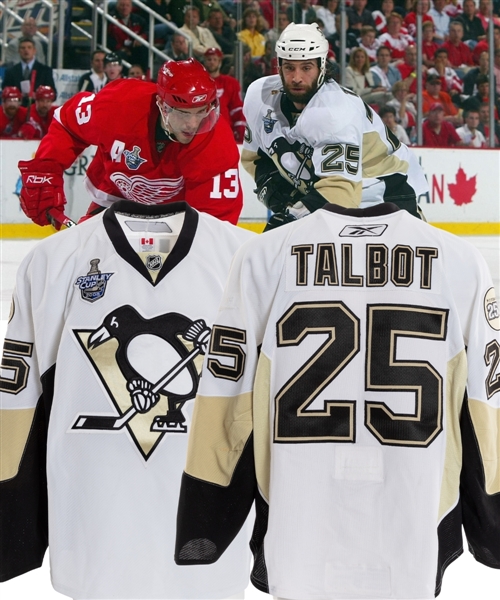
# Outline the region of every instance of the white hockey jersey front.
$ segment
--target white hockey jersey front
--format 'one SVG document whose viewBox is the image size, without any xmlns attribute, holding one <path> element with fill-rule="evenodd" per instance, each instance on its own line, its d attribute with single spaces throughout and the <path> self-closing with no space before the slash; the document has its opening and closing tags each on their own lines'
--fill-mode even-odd
<svg viewBox="0 0 500 600">
<path fill-rule="evenodd" d="M 0 568 L 3 581 L 40 566 L 49 538 L 52 581 L 56 590 L 74 598 L 103 599 L 225 598 L 246 589 L 251 560 L 244 533 L 221 564 L 193 569 L 177 566 L 174 561 L 176 511 L 195 394 L 210 329 L 219 304 L 232 257 L 238 247 L 254 234 L 192 209 L 184 202 L 152 207 L 123 200 L 85 223 L 40 242 L 22 263 L 19 270 L 3 354 L 1 388 Z"/>
<path fill-rule="evenodd" d="M 494 288 L 485 261 L 472 245 L 418 220 L 388 202 L 368 209 L 344 209 L 330 205 L 303 219 L 247 242 L 237 253 L 214 326 L 196 403 L 179 506 L 176 555 L 178 564 L 210 563 L 222 555 L 244 520 L 255 494 L 257 519 L 252 542 L 255 560 L 251 581 L 261 590 L 290 600 L 431 599 L 439 592 L 444 568 L 462 553 L 462 523 L 475 559 L 491 567 L 500 569 L 500 321 Z M 196 508 L 200 495 L 206 502 Z"/>
</svg>

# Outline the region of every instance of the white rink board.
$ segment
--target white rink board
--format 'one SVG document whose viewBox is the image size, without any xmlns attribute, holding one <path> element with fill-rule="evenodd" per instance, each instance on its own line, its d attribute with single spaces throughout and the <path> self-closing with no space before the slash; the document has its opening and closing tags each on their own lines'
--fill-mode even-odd
<svg viewBox="0 0 500 600">
<path fill-rule="evenodd" d="M 500 154 L 499 150 L 439 149 L 414 148 L 429 182 L 430 192 L 419 199 L 428 221 L 434 223 L 500 223 Z M 17 165 L 18 161 L 32 158 L 39 142 L 7 140 L 0 140 L 0 166 L 2 174 L 0 186 L 1 213 L 0 222 L 4 224 L 21 224 L 30 222 L 23 214 L 19 206 L 18 196 L 20 181 Z M 95 152 L 95 147 L 89 147 L 65 173 L 68 204 L 67 214 L 75 220 L 85 213 L 90 200 L 84 186 L 85 171 Z M 245 201 L 241 221 L 266 221 L 267 209 L 255 198 L 253 179 L 241 168 L 241 178 Z"/>
</svg>

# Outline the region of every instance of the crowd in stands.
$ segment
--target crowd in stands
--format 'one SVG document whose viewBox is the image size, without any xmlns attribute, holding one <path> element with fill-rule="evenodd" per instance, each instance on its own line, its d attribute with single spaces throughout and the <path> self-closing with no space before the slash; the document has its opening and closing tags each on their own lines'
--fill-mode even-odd
<svg viewBox="0 0 500 600">
<path fill-rule="evenodd" d="M 423 11 L 422 39 L 423 73 L 423 145 L 430 147 L 460 147 L 480 148 L 489 146 L 489 124 L 490 94 L 494 94 L 495 146 L 500 148 L 500 14 L 490 13 L 490 0 L 346 0 L 346 70 L 342 83 L 360 96 L 379 113 L 389 129 L 405 144 L 416 144 L 417 49 L 416 45 L 417 7 Z M 177 27 L 177 32 L 159 20 L 154 27 L 154 45 L 174 60 L 186 60 L 190 53 L 205 66 L 217 82 L 224 115 L 231 121 L 236 141 L 242 142 L 244 119 L 241 109 L 241 96 L 255 79 L 279 72 L 273 46 L 288 23 L 317 23 L 330 43 L 329 60 L 338 76 L 341 56 L 339 0 L 296 0 L 281 3 L 278 15 L 274 15 L 271 0 L 242 0 L 240 10 L 234 0 L 142 0 L 150 9 Z M 30 17 L 22 23 L 20 35 L 9 41 L 5 55 L 0 138 L 40 139 L 46 129 L 42 122 L 53 113 L 52 107 L 43 115 L 47 102 L 57 96 L 51 69 L 46 63 L 46 50 L 36 34 L 36 21 Z M 98 49 L 90 56 L 90 70 L 81 77 L 78 86 L 79 91 L 98 92 L 107 83 L 121 77 L 154 80 L 154 74 L 148 72 L 148 48 L 111 22 L 107 37 L 110 53 Z M 117 0 L 108 4 L 109 14 L 139 37 L 148 40 L 149 15 L 138 9 L 131 0 Z M 243 66 L 242 89 L 234 76 L 236 43 L 242 43 Z M 487 30 L 491 17 L 494 24 L 494 48 L 489 48 Z M 489 73 L 489 52 L 494 52 L 494 74 Z M 492 5 L 500 12 L 500 1 Z M 124 70 L 123 61 L 133 65 Z M 35 123 L 32 127 L 23 126 L 29 121 Z"/>
</svg>

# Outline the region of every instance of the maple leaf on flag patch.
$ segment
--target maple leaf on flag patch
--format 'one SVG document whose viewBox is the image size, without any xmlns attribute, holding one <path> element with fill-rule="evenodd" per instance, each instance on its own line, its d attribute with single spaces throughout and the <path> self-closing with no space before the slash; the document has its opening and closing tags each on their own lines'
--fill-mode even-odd
<svg viewBox="0 0 500 600">
<path fill-rule="evenodd" d="M 466 173 L 460 165 L 455 178 L 455 183 L 448 184 L 448 191 L 455 204 L 459 206 L 465 204 L 471 203 L 472 199 L 476 192 L 476 175 L 468 179 Z"/>
</svg>

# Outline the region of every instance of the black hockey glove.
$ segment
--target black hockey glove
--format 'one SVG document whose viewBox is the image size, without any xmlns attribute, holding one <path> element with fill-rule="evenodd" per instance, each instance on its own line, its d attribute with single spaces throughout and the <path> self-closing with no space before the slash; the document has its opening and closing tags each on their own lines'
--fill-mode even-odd
<svg viewBox="0 0 500 600">
<path fill-rule="evenodd" d="M 300 192 L 284 179 L 277 169 L 266 176 L 256 180 L 257 188 L 254 190 L 257 195 L 258 199 L 268 208 L 274 212 L 280 212 L 286 209 L 286 207 L 293 204 L 299 200 L 301 196 Z"/>
<path fill-rule="evenodd" d="M 312 213 L 321 208 L 328 202 L 324 196 L 313 188 L 306 194 L 296 200 L 302 202 L 307 209 Z"/>
<path fill-rule="evenodd" d="M 296 221 L 297 219 L 285 209 L 284 211 L 273 214 L 270 218 L 263 231 L 266 232 L 286 224 L 292 222 Z"/>
</svg>

